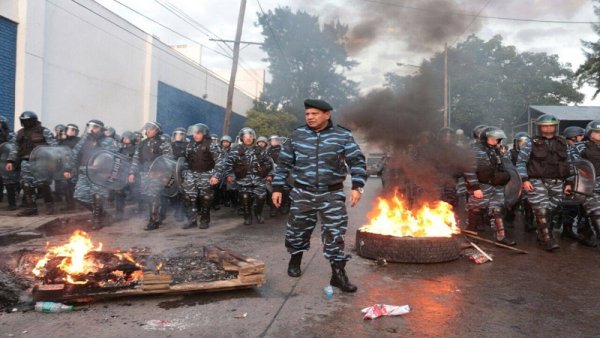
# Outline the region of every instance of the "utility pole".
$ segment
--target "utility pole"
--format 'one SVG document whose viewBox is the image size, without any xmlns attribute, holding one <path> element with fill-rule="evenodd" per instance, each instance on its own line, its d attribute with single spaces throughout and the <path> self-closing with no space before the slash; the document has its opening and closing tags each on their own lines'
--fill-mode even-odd
<svg viewBox="0 0 600 338">
<path fill-rule="evenodd" d="M 234 44 L 233 53 L 232 67 L 228 90 L 225 113 L 223 129 L 223 135 L 228 134 L 229 132 L 229 128 L 232 112 L 233 98 L 235 87 L 235 82 L 238 64 L 240 45 L 245 12 L 246 4 L 246 0 L 241 0 L 240 9 L 238 19 L 236 35 Z"/>
<path fill-rule="evenodd" d="M 449 122 L 448 120 L 449 116 L 448 95 L 448 52 L 447 43 L 445 43 L 444 56 L 444 115 L 443 119 L 444 127 L 449 127 Z"/>
</svg>

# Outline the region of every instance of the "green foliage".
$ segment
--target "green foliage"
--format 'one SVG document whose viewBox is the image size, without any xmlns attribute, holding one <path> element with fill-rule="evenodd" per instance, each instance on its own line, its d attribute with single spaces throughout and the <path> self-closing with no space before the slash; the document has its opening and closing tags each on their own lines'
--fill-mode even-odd
<svg viewBox="0 0 600 338">
<path fill-rule="evenodd" d="M 264 136 L 268 137 L 275 134 L 281 136 L 288 136 L 299 123 L 298 119 L 291 113 L 280 110 L 273 109 L 273 108 L 262 102 L 256 101 L 254 107 L 247 114 L 247 119 L 245 125 L 247 127 L 253 128 L 256 132 L 258 136 Z"/>
<path fill-rule="evenodd" d="M 266 84 L 262 99 L 293 114 L 301 120 L 304 112 L 303 101 L 308 98 L 320 98 L 329 102 L 336 110 L 358 95 L 357 83 L 346 78 L 343 72 L 355 66 L 356 62 L 349 59 L 344 46 L 344 39 L 349 27 L 336 22 L 320 25 L 319 18 L 302 11 L 292 12 L 289 6 L 258 14 L 258 25 L 261 26 L 265 44 L 261 47 L 268 55 L 265 61 L 269 62 L 269 71 L 273 79 Z"/>
<path fill-rule="evenodd" d="M 495 36 L 487 42 L 473 35 L 467 40 L 448 50 L 448 63 L 451 122 L 452 127 L 468 130 L 480 123 L 498 126 L 510 132 L 510 127 L 526 121 L 525 112 L 528 105 L 556 105 L 581 102 L 585 96 L 577 91 L 570 65 L 560 63 L 557 55 L 549 55 L 545 53 L 518 52 L 514 46 L 503 45 L 502 36 Z M 411 80 L 429 80 L 436 97 L 436 107 L 443 108 L 443 89 L 444 59 L 443 53 L 438 53 L 421 64 L 420 74 L 412 77 L 404 77 L 391 74 L 386 75 L 386 86 L 400 93 Z"/>
<path fill-rule="evenodd" d="M 584 53 L 586 57 L 586 61 L 579 67 L 575 74 L 577 77 L 578 84 L 580 87 L 584 84 L 588 84 L 591 86 L 596 88 L 593 98 L 595 98 L 600 92 L 600 40 L 595 42 L 591 41 L 581 41 L 584 48 Z M 600 24 L 594 24 L 593 27 L 594 31 L 600 36 Z M 600 18 L 600 6 L 595 5 L 594 8 L 594 13 Z M 595 0 L 596 3 L 600 2 L 599 0 Z"/>
</svg>

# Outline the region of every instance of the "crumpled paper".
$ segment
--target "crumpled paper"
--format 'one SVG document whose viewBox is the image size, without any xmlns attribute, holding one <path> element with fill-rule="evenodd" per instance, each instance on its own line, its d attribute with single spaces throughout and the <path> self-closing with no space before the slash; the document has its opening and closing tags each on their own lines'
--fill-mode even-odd
<svg viewBox="0 0 600 338">
<path fill-rule="evenodd" d="M 362 309 L 361 312 L 365 314 L 363 319 L 374 319 L 383 316 L 395 316 L 402 315 L 406 314 L 410 312 L 410 305 L 405 305 L 401 306 L 381 304 L 375 304 L 375 305 Z"/>
</svg>

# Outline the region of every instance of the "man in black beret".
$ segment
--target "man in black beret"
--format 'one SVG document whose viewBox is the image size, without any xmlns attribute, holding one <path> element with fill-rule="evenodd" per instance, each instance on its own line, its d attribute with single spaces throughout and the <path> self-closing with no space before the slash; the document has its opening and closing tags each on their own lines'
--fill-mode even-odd
<svg viewBox="0 0 600 338">
<path fill-rule="evenodd" d="M 352 191 L 350 195 L 350 203 L 353 207 L 360 199 L 367 179 L 365 157 L 348 129 L 332 124 L 331 113 L 332 108 L 326 101 L 309 99 L 304 102 L 306 125 L 297 128 L 283 144 L 279 156 L 279 161 L 273 180 L 272 202 L 276 208 L 280 207 L 282 200 L 282 192 L 289 176 L 294 178 L 294 187 L 290 194 L 291 206 L 285 239 L 285 245 L 291 257 L 288 267 L 288 276 L 299 277 L 301 273 L 301 261 L 303 253 L 310 248 L 310 238 L 317 223 L 318 215 L 322 223 L 321 234 L 325 258 L 330 262 L 332 270 L 330 285 L 340 288 L 343 292 L 355 292 L 358 288 L 349 282 L 345 269 L 346 263 L 351 257 L 344 252 L 348 217 L 345 204 L 346 200 L 343 183 L 346 177 L 348 166 L 352 180 Z"/>
</svg>

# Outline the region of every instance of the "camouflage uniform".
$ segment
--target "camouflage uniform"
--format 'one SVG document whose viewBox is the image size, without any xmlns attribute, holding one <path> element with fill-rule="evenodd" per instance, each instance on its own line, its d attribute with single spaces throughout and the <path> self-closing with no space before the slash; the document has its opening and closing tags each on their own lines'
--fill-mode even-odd
<svg viewBox="0 0 600 338">
<path fill-rule="evenodd" d="M 516 243 L 506 237 L 503 218 L 504 196 L 504 186 L 510 179 L 510 175 L 504 170 L 503 157 L 498 147 L 492 147 L 481 141 L 475 148 L 475 160 L 471 170 L 465 173 L 464 176 L 471 194 L 467 205 L 470 230 L 476 230 L 481 227 L 479 223 L 482 219 L 483 210 L 487 210 L 487 217 L 483 216 L 484 221 L 489 219 L 491 225 L 496 231 L 496 240 L 504 244 L 513 245 Z M 479 189 L 483 194 L 483 198 L 477 198 L 472 194 Z"/>
<path fill-rule="evenodd" d="M 600 239 L 600 144 L 594 142 L 590 140 L 578 144 L 580 145 L 576 148 L 578 157 L 580 157 L 591 162 L 594 166 L 596 175 L 595 186 L 592 196 L 588 196 L 583 204 L 585 211 L 590 218 L 592 224 L 595 229 L 597 238 Z"/>
<path fill-rule="evenodd" d="M 8 210 L 16 210 L 17 208 L 16 199 L 20 188 L 19 185 L 19 170 L 14 170 L 9 172 L 3 169 L 2 172 L 0 188 L 2 191 L 0 194 L 1 195 L 5 186 L 6 188 L 8 204 Z M 6 128 L 0 128 L 0 144 L 6 143 L 4 151 L 7 151 L 7 155 L 12 151 L 14 151 L 15 145 L 15 137 L 14 133 L 9 130 L 6 125 Z"/>
<path fill-rule="evenodd" d="M 128 194 L 135 200 L 137 199 L 140 207 L 138 208 L 141 210 L 143 209 L 142 204 L 137 197 L 139 197 L 140 186 L 139 179 L 134 182 L 129 184 L 123 188 L 115 192 L 115 203 L 117 218 L 121 218 L 123 215 Z M 134 154 L 137 146 L 132 143 L 126 144 L 121 142 L 120 146 L 119 153 L 125 155 L 130 160 L 132 160 Z"/>
<path fill-rule="evenodd" d="M 55 188 L 56 192 L 65 198 L 66 206 L 61 210 L 66 211 L 73 210 L 75 207 L 74 195 L 74 191 L 77 179 L 76 175 L 68 179 L 55 180 Z M 81 138 L 77 136 L 67 136 L 67 137 L 59 141 L 59 145 L 68 147 L 73 150 Z"/>
<path fill-rule="evenodd" d="M 266 177 L 270 175 L 273 168 L 273 164 L 265 149 L 255 145 L 248 146 L 243 144 L 234 145 L 226 160 L 226 168 L 230 168 L 229 173 L 226 175 L 230 177 L 234 176 L 237 184 L 244 215 L 246 225 L 252 224 L 252 211 L 253 199 L 256 204 L 254 210 L 257 220 L 259 224 L 263 223 L 262 214 L 267 194 L 266 182 Z"/>
<path fill-rule="evenodd" d="M 73 149 L 69 167 L 72 172 L 78 171 L 77 182 L 75 186 L 74 196 L 81 204 L 92 212 L 93 220 L 93 227 L 97 229 L 107 224 L 107 218 L 104 209 L 104 201 L 109 195 L 109 190 L 101 186 L 95 184 L 87 177 L 87 165 L 91 156 L 95 150 L 100 149 L 117 152 L 118 148 L 113 138 L 105 137 L 101 132 L 96 134 L 92 133 L 86 133 L 76 145 Z"/>
<path fill-rule="evenodd" d="M 169 198 L 169 202 L 171 207 L 175 208 L 175 219 L 179 222 L 183 221 L 184 217 L 183 195 L 180 191 L 173 197 Z M 188 141 L 184 139 L 183 141 L 172 141 L 171 146 L 172 146 L 173 156 L 175 160 L 177 160 L 182 157 L 185 157 L 185 153 L 187 145 L 188 145 Z"/>
<path fill-rule="evenodd" d="M 533 191 L 527 192 L 529 202 L 535 214 L 538 228 L 538 239 L 546 245 L 546 250 L 551 251 L 559 247 L 552 237 L 551 228 L 551 215 L 559 210 L 557 208 L 563 196 L 563 185 L 570 174 L 567 142 L 563 137 L 557 136 L 550 138 L 545 138 L 541 136 L 536 136 L 531 140 L 527 141 L 520 150 L 517 161 L 517 169 L 523 182 L 528 181 L 533 185 Z"/>
<path fill-rule="evenodd" d="M 35 202 L 35 189 L 37 188 L 44 198 L 47 208 L 48 213 L 54 213 L 53 199 L 49 185 L 51 182 L 39 181 L 33 176 L 31 165 L 29 163 L 29 157 L 34 148 L 40 145 L 48 145 L 53 146 L 57 145 L 56 140 L 54 139 L 50 130 L 44 127 L 37 121 L 33 127 L 20 129 L 15 138 L 15 145 L 9 155 L 7 162 L 16 165 L 16 169 L 20 168 L 20 185 L 24 192 L 25 204 L 28 206 L 18 214 L 24 216 L 33 215 L 37 214 L 37 206 Z"/>
<path fill-rule="evenodd" d="M 160 156 L 164 155 L 172 159 L 173 155 L 170 139 L 162 134 L 159 134 L 151 138 L 144 139 L 137 147 L 132 160 L 130 174 L 135 175 L 135 179 L 141 183 L 141 194 L 143 199 L 148 203 L 150 211 L 150 222 L 147 228 L 149 230 L 157 228 L 161 221 L 160 217 L 161 201 L 163 186 L 161 182 L 149 176 L 149 172 L 150 166 L 154 160 Z"/>
<path fill-rule="evenodd" d="M 339 126 L 335 126 L 329 120 L 327 128 L 317 133 L 307 126 L 298 127 L 283 145 L 279 157 L 279 164 L 275 171 L 273 186 L 274 192 L 282 192 L 289 175 L 294 178 L 294 187 L 289 195 L 292 201 L 285 239 L 285 245 L 290 255 L 309 250 L 310 238 L 317 222 L 317 214 L 322 222 L 321 236 L 325 258 L 332 262 L 345 262 L 351 258 L 344 251 L 344 241 L 348 220 L 345 203 L 346 199 L 343 189 L 343 183 L 346 177 L 348 164 L 352 178 L 352 189 L 364 187 L 367 178 L 365 158 L 349 130 Z"/>
<path fill-rule="evenodd" d="M 199 142 L 192 141 L 187 144 L 185 151 L 185 160 L 189 169 L 184 171 L 183 189 L 185 196 L 189 223 L 185 228 L 190 228 L 193 224 L 198 223 L 200 228 L 208 228 L 210 220 L 210 211 L 213 201 L 215 187 L 210 184 L 210 180 L 213 176 L 221 181 L 223 174 L 223 161 L 224 157 L 217 144 L 212 143 L 211 139 L 206 138 Z M 199 222 L 195 222 L 198 211 L 197 207 L 199 203 L 200 217 Z"/>
<path fill-rule="evenodd" d="M 291 185 L 287 183 L 283 186 L 282 197 L 281 212 L 284 214 L 288 213 L 289 211 L 291 201 L 290 199 Z M 276 168 L 279 163 L 279 157 L 281 150 L 280 144 L 275 146 L 270 146 L 266 149 L 268 154 L 271 158 Z M 277 212 L 277 208 L 270 203 L 271 211 L 269 216 L 276 216 Z M 270 196 L 272 192 L 272 184 L 270 183 L 268 184 L 269 196 L 269 201 L 271 200 Z"/>
</svg>

